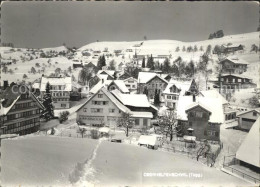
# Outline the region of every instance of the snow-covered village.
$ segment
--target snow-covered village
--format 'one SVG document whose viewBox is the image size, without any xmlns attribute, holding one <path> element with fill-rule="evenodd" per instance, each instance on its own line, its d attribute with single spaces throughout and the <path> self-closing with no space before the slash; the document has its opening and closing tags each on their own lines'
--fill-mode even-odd
<svg viewBox="0 0 260 187">
<path fill-rule="evenodd" d="M 259 134 L 260 116 L 259 7 L 258 2 L 225 2 L 207 3 L 209 10 L 205 11 L 201 3 L 180 3 L 181 7 L 175 7 L 171 3 L 161 2 L 155 6 L 147 3 L 135 2 L 133 7 L 130 2 L 95 4 L 85 2 L 76 7 L 74 3 L 70 4 L 62 3 L 50 7 L 33 3 L 24 9 L 10 13 L 9 9 L 20 10 L 24 3 L 14 5 L 10 2 L 2 5 L 1 25 L 2 29 L 0 53 L 1 64 L 0 86 L 0 186 L 197 186 L 258 186 L 260 182 L 260 145 Z M 197 14 L 210 17 L 214 14 L 215 18 L 207 26 L 207 20 L 203 19 L 202 37 L 197 37 L 197 26 L 188 21 L 194 18 L 181 18 L 175 15 L 190 11 L 190 4 L 201 7 L 193 8 L 195 18 Z M 62 22 L 56 23 L 55 20 L 65 20 L 69 25 L 75 22 L 70 16 L 80 18 L 85 12 L 99 10 L 97 15 L 90 13 L 85 17 L 90 25 L 82 26 L 79 20 L 77 28 L 71 28 L 74 36 L 59 36 L 71 29 Z M 188 28 L 193 27 L 194 31 L 185 35 L 186 31 L 176 26 L 157 29 L 157 25 L 164 24 L 161 18 L 166 22 L 175 19 Z M 137 38 L 134 33 L 140 33 L 145 27 L 135 27 L 136 22 L 146 19 L 148 14 L 152 17 L 148 21 L 154 29 L 146 31 Z M 126 38 L 124 26 L 115 26 L 116 30 L 109 31 L 113 24 L 130 24 L 133 38 Z M 239 21 L 236 21 L 235 6 L 239 5 Z M 153 16 L 145 12 L 145 4 L 151 11 L 156 12 Z M 84 38 L 77 39 L 76 35 L 80 35 L 81 30 L 86 32 Z M 36 36 L 44 45 L 35 39 L 36 43 L 30 43 Z M 127 19 L 130 13 L 135 18 L 131 21 Z M 35 27 L 41 27 L 39 31 L 30 31 Z M 96 18 L 98 14 L 107 17 L 102 19 Z M 73 40 L 81 41 L 78 45 L 74 45 Z M 55 28 L 59 28 L 57 36 L 54 33 Z M 125 10 L 121 11 L 116 10 L 120 6 Z M 48 31 L 53 34 L 40 35 Z M 51 43 L 57 40 L 61 45 Z M 141 20 L 136 20 L 138 12 Z M 168 38 L 167 31 L 173 36 Z M 182 37 L 173 34 L 179 32 Z M 60 4 L 67 5 L 60 9 Z M 226 9 L 219 13 L 220 8 Z M 18 23 L 28 19 L 28 22 Z M 106 26 L 100 27 L 101 22 Z"/>
</svg>

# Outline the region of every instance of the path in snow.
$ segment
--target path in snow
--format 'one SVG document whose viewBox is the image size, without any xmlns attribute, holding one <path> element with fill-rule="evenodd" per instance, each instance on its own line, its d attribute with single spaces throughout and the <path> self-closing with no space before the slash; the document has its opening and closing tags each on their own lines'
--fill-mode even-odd
<svg viewBox="0 0 260 187">
<path fill-rule="evenodd" d="M 74 169 L 69 176 L 69 180 L 72 184 L 74 186 L 94 186 L 94 184 L 98 181 L 95 181 L 94 176 L 95 170 L 92 166 L 92 162 L 94 161 L 96 157 L 97 151 L 103 140 L 102 138 L 100 139 L 99 139 L 98 143 L 93 151 L 93 152 L 90 158 L 88 158 L 85 162 L 81 163 L 77 163 L 77 164 Z"/>
</svg>

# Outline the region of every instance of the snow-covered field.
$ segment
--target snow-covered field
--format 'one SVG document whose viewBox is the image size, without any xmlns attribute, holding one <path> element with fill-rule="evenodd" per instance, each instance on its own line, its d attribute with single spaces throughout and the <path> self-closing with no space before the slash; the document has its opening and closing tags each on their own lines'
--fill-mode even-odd
<svg viewBox="0 0 260 187">
<path fill-rule="evenodd" d="M 117 185 L 172 185 L 185 186 L 189 185 L 206 186 L 215 184 L 217 186 L 245 186 L 249 184 L 239 179 L 224 173 L 214 168 L 210 168 L 194 160 L 188 158 L 184 156 L 161 151 L 151 150 L 133 145 L 121 144 L 104 141 L 99 141 L 83 138 L 66 138 L 42 136 L 30 136 L 11 140 L 4 140 L 2 144 L 2 181 L 4 186 L 13 185 L 29 185 L 34 186 L 38 184 L 45 185 L 49 184 L 61 186 L 81 186 L 84 184 L 94 184 L 104 186 Z M 147 177 L 145 173 L 174 173 L 173 177 Z M 190 173 L 199 175 L 201 177 L 187 177 Z M 176 174 L 181 174 L 184 176 L 176 176 Z"/>
</svg>

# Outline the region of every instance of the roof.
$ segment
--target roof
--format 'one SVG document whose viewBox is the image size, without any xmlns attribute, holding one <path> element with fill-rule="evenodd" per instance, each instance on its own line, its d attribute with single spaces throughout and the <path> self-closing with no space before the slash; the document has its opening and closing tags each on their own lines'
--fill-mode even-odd
<svg viewBox="0 0 260 187">
<path fill-rule="evenodd" d="M 130 116 L 137 118 L 153 118 L 153 114 L 150 112 L 142 112 L 136 111 L 138 112 L 132 111 L 131 113 L 132 115 Z"/>
<path fill-rule="evenodd" d="M 221 98 L 223 106 L 224 104 L 228 104 L 228 102 L 218 91 L 211 89 L 213 90 L 201 91 L 200 94 L 205 97 L 217 98 Z"/>
<path fill-rule="evenodd" d="M 221 77 L 232 76 L 240 78 L 252 79 L 250 77 L 240 74 L 222 74 Z"/>
<path fill-rule="evenodd" d="M 43 109 L 44 107 L 32 92 L 30 92 L 28 87 L 23 85 L 23 87 L 20 86 L 22 85 L 18 85 L 14 84 L 6 88 L 3 93 L 2 93 L 0 97 L 1 97 L 0 110 L 0 116 L 2 115 L 6 115 L 12 108 L 20 97 L 22 95 L 23 91 L 25 91 L 29 92 L 30 95 L 33 100 L 36 101 L 37 105 L 41 108 Z M 14 92 L 13 89 L 16 89 L 16 88 L 13 88 L 13 86 L 17 86 L 17 90 L 17 91 Z M 24 90 L 18 91 L 23 88 L 28 90 Z"/>
<path fill-rule="evenodd" d="M 152 72 L 139 72 L 138 77 L 138 82 L 141 83 L 146 83 L 148 82 L 157 76 L 158 77 L 165 82 L 168 83 L 168 81 L 164 79 L 167 75 L 166 74 L 162 74 L 161 76 L 156 73 Z"/>
<path fill-rule="evenodd" d="M 72 89 L 72 78 L 70 77 L 42 77 L 41 81 L 40 90 L 41 91 L 45 91 L 46 89 L 46 84 L 49 82 L 50 85 L 54 86 L 56 85 L 65 86 L 64 92 L 65 91 L 71 91 Z"/>
<path fill-rule="evenodd" d="M 134 77 L 130 77 L 123 80 L 125 82 L 132 79 L 133 80 L 136 82 L 137 82 L 137 79 L 133 78 Z"/>
<path fill-rule="evenodd" d="M 182 97 L 185 93 L 185 92 L 189 90 L 192 82 L 192 80 L 190 81 L 184 81 L 170 80 L 170 81 L 165 89 L 163 93 L 166 94 L 173 94 L 170 92 L 170 88 L 174 85 L 180 90 L 181 90 L 180 94 Z"/>
<path fill-rule="evenodd" d="M 228 57 L 221 61 L 222 62 L 226 60 L 228 60 L 236 64 L 246 64 L 244 65 L 250 64 L 248 62 L 235 56 L 230 56 L 232 57 Z"/>
<path fill-rule="evenodd" d="M 84 103 L 76 112 L 86 105 L 86 104 L 92 100 L 92 98 L 94 98 L 99 92 L 103 92 L 117 107 L 123 112 L 127 113 L 131 113 L 131 110 L 129 109 L 117 100 L 105 87 L 101 87 L 100 90 L 99 90 Z"/>
<path fill-rule="evenodd" d="M 236 158 L 252 165 L 257 166 L 255 167 L 260 167 L 259 156 L 260 145 L 259 144 L 259 136 L 260 116 L 256 121 L 251 128 L 249 132 L 240 146 L 237 152 L 236 153 Z"/>
<path fill-rule="evenodd" d="M 152 145 L 152 146 L 156 145 L 157 139 L 157 137 L 155 136 L 146 135 L 142 135 L 139 137 L 138 144 L 148 145 Z"/>
<path fill-rule="evenodd" d="M 179 99 L 177 106 L 177 118 L 180 120 L 188 120 L 186 111 L 197 106 L 199 106 L 211 112 L 210 119 L 209 117 L 209 122 L 216 123 L 223 123 L 224 121 L 224 116 L 223 109 L 222 105 L 221 98 L 202 97 L 203 96 L 197 97 L 196 98 L 196 102 L 193 102 L 193 96 L 181 96 Z"/>
<path fill-rule="evenodd" d="M 129 93 L 129 91 L 125 84 L 123 80 L 104 80 L 104 83 L 101 79 L 89 92 L 91 93 L 95 93 L 99 91 L 103 86 L 110 86 L 113 82 L 118 88 L 118 90 L 119 88 L 121 92 L 125 93 Z"/>
<path fill-rule="evenodd" d="M 137 107 L 149 107 L 151 106 L 148 100 L 146 95 L 144 94 L 123 94 L 118 90 L 113 90 L 111 93 L 120 101 L 125 105 Z"/>
<path fill-rule="evenodd" d="M 114 75 L 115 71 L 113 70 L 100 70 L 96 73 L 98 74 L 102 74 L 100 73 L 104 72 L 109 75 L 109 76 L 114 77 Z"/>
<path fill-rule="evenodd" d="M 255 111 L 256 112 L 259 114 L 260 114 L 260 109 L 252 109 L 248 111 L 244 111 L 237 114 L 237 117 L 241 116 L 247 113 Z"/>
</svg>

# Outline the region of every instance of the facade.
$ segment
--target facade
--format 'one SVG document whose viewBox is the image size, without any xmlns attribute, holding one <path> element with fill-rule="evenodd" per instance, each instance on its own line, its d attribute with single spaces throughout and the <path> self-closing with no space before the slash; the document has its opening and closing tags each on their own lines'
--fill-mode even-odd
<svg viewBox="0 0 260 187">
<path fill-rule="evenodd" d="M 243 50 L 243 46 L 241 45 L 222 45 L 222 51 L 225 53 L 231 53 L 232 52 L 233 53 L 240 50 Z"/>
<path fill-rule="evenodd" d="M 248 63 L 245 61 L 241 59 L 239 59 L 236 57 L 229 57 L 225 59 L 221 61 L 220 62 L 221 66 L 222 64 L 222 71 L 223 73 L 236 74 L 241 74 L 247 71 L 247 67 Z"/>
<path fill-rule="evenodd" d="M 123 113 L 128 113 L 134 121 L 134 128 L 147 128 L 150 126 L 150 122 L 154 115 L 150 112 L 140 112 L 132 111 L 118 100 L 115 96 L 104 87 L 95 94 L 85 103 L 77 111 L 77 121 L 83 124 L 91 126 L 99 126 L 97 127 L 106 126 L 112 128 L 117 128 L 119 121 L 123 119 Z"/>
<path fill-rule="evenodd" d="M 230 74 L 228 75 L 223 75 L 219 78 L 220 80 L 216 83 L 218 84 L 220 83 L 222 94 L 235 93 L 233 92 L 238 91 L 241 89 L 251 88 L 255 88 L 257 85 L 251 81 L 253 80 L 245 76 L 236 74 Z"/>
<path fill-rule="evenodd" d="M 166 80 L 155 73 L 147 72 L 139 72 L 138 79 L 138 92 L 143 94 L 146 88 L 148 92 L 148 97 L 149 99 L 153 99 L 155 94 L 155 91 L 160 91 L 160 100 L 163 100 L 163 89 L 164 91 L 167 85 L 168 85 L 168 81 L 166 81 Z"/>
<path fill-rule="evenodd" d="M 16 134 L 23 135 L 31 133 L 38 131 L 40 124 L 40 113 L 42 109 L 44 109 L 43 105 L 39 101 L 33 93 L 31 93 L 27 87 L 13 84 L 11 86 L 5 89 L 1 95 L 2 101 L 0 105 L 0 126 L 2 134 Z M 16 91 L 15 94 L 12 90 L 12 87 Z"/>
<path fill-rule="evenodd" d="M 179 99 L 177 107 L 177 113 L 178 125 L 182 130 L 184 135 L 195 136 L 197 140 L 204 140 L 204 139 L 212 141 L 220 141 L 220 126 L 224 121 L 224 115 L 222 106 L 220 98 L 213 98 L 197 97 L 193 96 L 184 96 Z"/>
<path fill-rule="evenodd" d="M 71 77 L 45 77 L 43 75 L 41 81 L 40 86 L 41 98 L 43 98 L 46 89 L 46 85 L 49 81 L 50 86 L 50 90 L 52 97 L 54 109 L 66 109 L 70 108 L 70 94 L 72 90 L 72 81 Z"/>
<path fill-rule="evenodd" d="M 252 126 L 260 115 L 260 111 L 259 111 L 255 109 L 249 111 L 243 112 L 237 115 L 238 121 L 238 127 L 241 129 L 248 131 L 250 130 Z"/>
<path fill-rule="evenodd" d="M 128 89 L 130 92 L 137 91 L 137 87 L 138 83 L 137 84 L 137 79 L 132 78 L 134 77 L 130 77 L 128 78 L 124 80 L 123 80 L 125 85 Z"/>
</svg>

